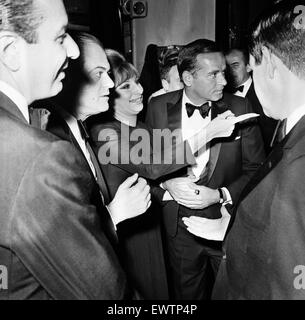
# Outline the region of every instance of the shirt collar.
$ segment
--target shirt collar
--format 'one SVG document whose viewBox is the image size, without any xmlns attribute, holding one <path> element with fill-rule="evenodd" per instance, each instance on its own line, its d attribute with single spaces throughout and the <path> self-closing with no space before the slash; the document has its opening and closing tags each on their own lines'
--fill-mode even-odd
<svg viewBox="0 0 305 320">
<path fill-rule="evenodd" d="M 247 93 L 253 81 L 251 77 L 249 77 L 249 79 L 243 84 L 241 85 L 245 87 L 244 88 L 243 92 L 246 93 Z"/>
<path fill-rule="evenodd" d="M 189 103 L 197 107 L 199 107 L 203 104 L 197 105 L 195 104 L 187 97 L 186 92 L 184 89 L 183 94 L 183 101 L 182 99 L 184 108 L 187 102 L 188 103 Z M 212 105 L 211 101 L 208 101 L 210 107 Z"/>
<path fill-rule="evenodd" d="M 62 108 L 58 108 L 57 111 L 62 117 L 66 122 L 73 134 L 77 141 L 82 140 L 83 140 L 81 135 L 77 121 L 77 120 L 74 116 L 63 109 Z"/>
<path fill-rule="evenodd" d="M 286 134 L 288 134 L 299 121 L 305 114 L 305 105 L 303 105 L 295 110 L 291 115 L 287 117 Z"/>
<path fill-rule="evenodd" d="M 20 93 L 14 88 L 5 82 L 0 80 L 0 91 L 3 93 L 14 102 L 28 123 L 29 123 L 29 113 L 28 104 L 24 96 Z"/>
</svg>

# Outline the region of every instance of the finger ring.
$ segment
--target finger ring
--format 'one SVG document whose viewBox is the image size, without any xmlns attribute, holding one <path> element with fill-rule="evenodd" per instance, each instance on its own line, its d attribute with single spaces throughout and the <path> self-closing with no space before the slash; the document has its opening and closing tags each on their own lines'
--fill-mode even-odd
<svg viewBox="0 0 305 320">
<path fill-rule="evenodd" d="M 200 190 L 196 189 L 195 192 L 196 195 L 199 195 L 200 194 Z"/>
</svg>

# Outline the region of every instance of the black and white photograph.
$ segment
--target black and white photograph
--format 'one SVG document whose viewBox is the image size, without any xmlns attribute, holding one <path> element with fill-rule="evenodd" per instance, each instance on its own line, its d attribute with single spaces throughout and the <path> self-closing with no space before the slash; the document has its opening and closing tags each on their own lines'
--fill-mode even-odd
<svg viewBox="0 0 305 320">
<path fill-rule="evenodd" d="M 210 301 L 247 300 L 305 300 L 305 0 L 0 0 L 0 300 L 99 300 L 103 304 L 102 319 L 136 318 L 173 316 L 178 319 L 194 319 Z"/>
</svg>

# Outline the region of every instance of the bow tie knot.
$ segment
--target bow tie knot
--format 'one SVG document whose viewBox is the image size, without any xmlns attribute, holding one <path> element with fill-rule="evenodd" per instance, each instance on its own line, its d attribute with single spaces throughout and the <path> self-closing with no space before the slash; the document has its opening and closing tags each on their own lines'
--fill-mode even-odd
<svg viewBox="0 0 305 320">
<path fill-rule="evenodd" d="M 240 86 L 236 88 L 235 89 L 235 93 L 238 92 L 239 92 L 243 93 L 244 89 L 244 85 Z"/>
<path fill-rule="evenodd" d="M 189 103 L 186 103 L 186 108 L 188 117 L 190 118 L 194 114 L 195 110 L 199 110 L 200 113 L 203 119 L 205 119 L 209 114 L 211 107 L 209 103 L 209 102 L 206 103 L 200 106 L 195 106 Z"/>
</svg>

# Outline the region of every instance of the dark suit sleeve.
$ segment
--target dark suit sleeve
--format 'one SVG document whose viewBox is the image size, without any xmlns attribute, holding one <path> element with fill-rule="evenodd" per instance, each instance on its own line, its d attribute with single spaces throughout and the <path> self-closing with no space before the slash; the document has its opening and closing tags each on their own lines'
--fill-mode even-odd
<svg viewBox="0 0 305 320">
<path fill-rule="evenodd" d="M 176 142 L 175 139 L 171 140 L 168 147 L 163 149 L 162 146 L 156 147 L 153 142 L 153 136 L 150 130 L 143 128 L 136 129 L 133 133 L 139 132 L 145 138 L 134 141 L 129 141 L 129 135 L 121 132 L 110 126 L 105 126 L 98 130 L 94 129 L 94 149 L 102 166 L 110 163 L 132 174 L 136 173 L 145 178 L 155 180 L 163 176 L 179 170 L 187 166 L 196 163 L 188 143 L 180 141 Z M 140 158 L 137 151 L 142 150 L 142 155 Z"/>
<path fill-rule="evenodd" d="M 240 177 L 227 187 L 229 191 L 233 201 L 233 206 L 238 199 L 243 189 L 253 175 L 261 165 L 265 159 L 264 145 L 259 127 L 256 121 L 252 121 L 253 124 L 245 125 L 245 127 L 241 129 L 241 133 L 242 163 L 242 174 Z M 249 113 L 253 112 L 252 107 L 248 99 L 245 99 L 246 107 L 245 113 Z"/>
<path fill-rule="evenodd" d="M 123 299 L 127 293 L 127 287 L 125 277 L 114 251 L 102 230 L 96 207 L 91 205 L 92 201 L 90 192 L 93 182 L 84 160 L 71 144 L 63 141 L 53 143 L 41 152 L 29 166 L 20 184 L 12 212 L 12 231 L 13 237 L 12 249 L 28 269 L 53 299 Z"/>
<path fill-rule="evenodd" d="M 270 209 L 270 216 L 272 220 L 272 239 L 269 239 L 272 249 L 270 253 L 270 260 L 273 264 L 273 272 L 274 281 L 270 280 L 270 285 L 273 297 L 276 299 L 294 300 L 305 300 L 304 284 L 305 274 L 305 259 L 304 254 L 305 240 L 304 236 L 305 224 L 305 216 L 304 214 L 305 200 L 304 196 L 305 190 L 304 178 L 305 174 L 305 158 L 304 154 L 298 157 L 294 157 L 283 170 L 281 178 L 278 186 L 274 187 L 274 194 Z"/>
</svg>

